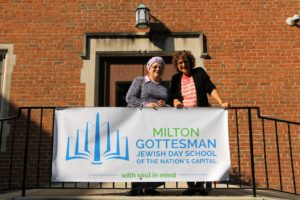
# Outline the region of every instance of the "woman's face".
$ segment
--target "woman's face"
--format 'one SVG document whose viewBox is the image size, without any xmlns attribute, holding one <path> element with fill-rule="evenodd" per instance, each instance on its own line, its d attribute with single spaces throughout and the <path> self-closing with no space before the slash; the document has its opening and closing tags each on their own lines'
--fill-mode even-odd
<svg viewBox="0 0 300 200">
<path fill-rule="evenodd" d="M 191 72 L 190 69 L 190 63 L 189 61 L 182 58 L 179 58 L 177 62 L 177 69 L 185 75 L 189 76 Z"/>
<path fill-rule="evenodd" d="M 160 79 L 163 74 L 164 70 L 164 65 L 161 64 L 157 62 L 156 62 L 152 64 L 149 70 L 149 76 L 156 79 L 158 78 Z"/>
</svg>

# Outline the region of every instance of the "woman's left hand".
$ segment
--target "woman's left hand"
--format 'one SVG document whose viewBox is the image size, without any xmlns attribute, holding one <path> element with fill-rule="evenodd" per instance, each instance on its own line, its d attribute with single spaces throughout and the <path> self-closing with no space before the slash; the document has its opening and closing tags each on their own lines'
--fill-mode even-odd
<svg viewBox="0 0 300 200">
<path fill-rule="evenodd" d="M 226 109 L 230 108 L 231 106 L 229 102 L 224 102 L 220 104 L 220 106 Z"/>
<path fill-rule="evenodd" d="M 160 100 L 156 103 L 161 107 L 162 107 L 166 106 L 166 102 L 164 100 Z"/>
</svg>

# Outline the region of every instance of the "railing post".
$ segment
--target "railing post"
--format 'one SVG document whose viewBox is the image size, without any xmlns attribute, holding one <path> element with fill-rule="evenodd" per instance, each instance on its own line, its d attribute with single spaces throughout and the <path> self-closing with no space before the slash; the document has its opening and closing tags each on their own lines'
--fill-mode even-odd
<svg viewBox="0 0 300 200">
<path fill-rule="evenodd" d="M 267 187 L 269 190 L 269 184 L 268 169 L 267 157 L 266 142 L 266 136 L 265 131 L 264 120 L 262 117 L 261 121 L 262 119 L 262 130 L 263 138 L 264 154 L 264 159 L 265 171 L 265 175 L 267 183 Z"/>
<path fill-rule="evenodd" d="M 237 144 L 238 150 L 237 148 L 238 158 L 238 175 L 239 185 L 240 189 L 242 187 L 241 176 L 241 163 L 240 159 L 241 161 L 240 156 L 240 145 L 239 130 L 238 115 L 238 111 L 236 108 L 235 112 L 236 120 L 235 118 L 236 122 L 236 131 L 237 135 L 236 136 Z"/>
<path fill-rule="evenodd" d="M 277 124 L 277 120 L 274 121 L 275 125 L 276 142 L 277 158 L 278 164 L 278 168 L 280 183 L 280 191 L 282 191 L 283 190 L 282 185 L 282 179 L 281 166 L 280 151 L 279 142 L 278 131 Z"/>
<path fill-rule="evenodd" d="M 52 109 L 52 132 L 51 147 L 52 145 L 51 152 L 51 160 L 50 171 L 50 175 L 49 188 L 53 187 L 52 186 L 52 163 L 53 159 L 52 161 L 53 157 L 52 158 L 53 154 L 53 150 L 54 136 L 55 120 L 55 110 L 57 109 L 53 108 Z M 64 183 L 62 183 L 63 185 L 63 189 L 64 187 Z"/>
<path fill-rule="evenodd" d="M 2 142 L 2 137 L 3 125 L 3 121 L 1 121 L 0 130 L 0 150 L 1 152 L 2 144 L 1 146 Z"/>
<path fill-rule="evenodd" d="M 251 164 L 252 181 L 252 187 L 253 193 L 253 197 L 256 197 L 256 191 L 255 174 L 255 169 L 254 158 L 253 141 L 252 124 L 251 108 L 248 108 L 248 119 L 249 131 L 250 147 Z"/>
<path fill-rule="evenodd" d="M 26 194 L 26 180 L 27 164 L 28 149 L 29 139 L 29 135 L 31 119 L 31 108 L 28 108 L 27 112 L 27 116 L 26 131 L 25 140 L 24 155 L 23 172 L 22 190 L 22 196 L 25 196 Z"/>
<path fill-rule="evenodd" d="M 292 147 L 291 134 L 290 129 L 290 125 L 288 122 L 288 131 L 289 145 L 290 155 L 290 159 L 292 171 L 293 180 L 294 194 L 297 194 L 296 180 L 295 175 L 294 168 L 293 153 Z"/>
</svg>

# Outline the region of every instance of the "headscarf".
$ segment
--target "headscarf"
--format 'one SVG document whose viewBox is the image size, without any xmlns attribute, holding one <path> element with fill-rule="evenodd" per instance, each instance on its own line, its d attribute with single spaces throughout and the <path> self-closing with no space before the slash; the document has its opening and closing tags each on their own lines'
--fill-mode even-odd
<svg viewBox="0 0 300 200">
<path fill-rule="evenodd" d="M 152 64 L 156 62 L 160 63 L 161 65 L 165 65 L 165 63 L 162 57 L 155 56 L 157 57 L 153 57 L 150 59 L 149 60 L 147 63 L 147 67 L 146 65 L 148 71 L 149 71 Z"/>
</svg>

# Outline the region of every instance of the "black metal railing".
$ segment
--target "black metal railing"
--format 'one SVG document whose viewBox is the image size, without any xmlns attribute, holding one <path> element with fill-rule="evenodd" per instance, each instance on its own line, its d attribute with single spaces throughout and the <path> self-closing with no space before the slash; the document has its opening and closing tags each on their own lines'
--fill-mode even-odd
<svg viewBox="0 0 300 200">
<path fill-rule="evenodd" d="M 214 189 L 224 188 L 235 189 L 252 189 L 253 196 L 256 196 L 256 189 L 265 189 L 278 191 L 295 194 L 299 194 L 297 189 L 296 180 L 300 178 L 300 173 L 296 173 L 295 166 L 299 166 L 300 162 L 299 157 L 295 157 L 294 152 L 296 148 L 297 142 L 295 138 L 299 137 L 300 131 L 300 123 L 261 116 L 259 107 L 234 107 L 229 109 L 229 133 L 232 167 L 229 180 L 225 182 L 214 182 Z M 56 107 L 20 107 L 16 116 L 0 119 L 0 177 L 3 183 L 0 183 L 0 191 L 6 191 L 16 189 L 22 189 L 22 196 L 26 196 L 26 189 L 67 188 L 109 188 L 104 186 L 105 183 L 55 183 L 51 182 L 52 151 L 54 126 L 54 119 Z M 124 183 L 123 187 L 117 187 L 115 183 L 111 183 L 110 189 L 129 189 L 129 183 Z M 165 184 L 163 188 L 174 189 L 181 189 L 177 181 L 174 187 L 167 187 Z"/>
</svg>

